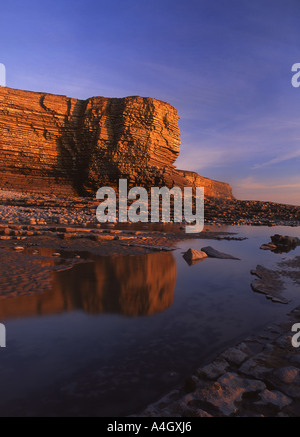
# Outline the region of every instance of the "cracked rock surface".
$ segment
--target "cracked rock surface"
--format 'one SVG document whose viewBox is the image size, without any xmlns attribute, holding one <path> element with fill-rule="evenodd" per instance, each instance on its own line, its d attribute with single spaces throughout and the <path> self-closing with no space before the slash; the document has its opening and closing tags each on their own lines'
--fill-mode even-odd
<svg viewBox="0 0 300 437">
<path fill-rule="evenodd" d="M 186 385 L 173 391 L 138 415 L 140 417 L 299 417 L 300 411 L 300 360 L 299 349 L 293 347 L 291 342 L 292 338 L 291 328 L 293 324 L 299 322 L 300 316 L 300 307 L 294 310 L 279 323 L 267 327 L 259 335 L 255 334 L 236 346 L 225 351 L 212 362 L 196 370 L 193 375 L 194 386 L 192 392 L 186 393 Z"/>
</svg>

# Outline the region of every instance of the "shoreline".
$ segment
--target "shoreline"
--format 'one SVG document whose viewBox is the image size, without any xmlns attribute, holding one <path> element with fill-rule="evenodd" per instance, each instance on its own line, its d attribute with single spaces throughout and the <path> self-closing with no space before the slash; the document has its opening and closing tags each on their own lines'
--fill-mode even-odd
<svg viewBox="0 0 300 437">
<path fill-rule="evenodd" d="M 298 417 L 300 408 L 300 356 L 299 349 L 292 347 L 292 326 L 300 321 L 300 305 L 275 323 L 269 324 L 238 343 L 234 346 L 226 349 L 205 365 L 199 368 L 185 380 L 184 384 L 170 392 L 156 402 L 151 404 L 141 412 L 129 417 Z"/>
<path fill-rule="evenodd" d="M 95 201 L 79 199 L 74 200 L 51 197 L 38 196 L 33 199 L 18 193 L 6 192 L 0 191 L 0 257 L 2 264 L 0 279 L 6 291 L 0 295 L 0 300 L 21 295 L 28 295 L 37 293 L 36 285 L 39 280 L 39 294 L 51 288 L 50 273 L 70 269 L 78 263 L 93 261 L 93 257 L 106 256 L 142 255 L 175 250 L 178 241 L 211 239 L 218 240 L 244 240 L 234 233 L 221 230 L 222 222 L 217 216 L 207 223 L 203 232 L 199 234 L 186 234 L 179 224 L 139 225 L 97 224 L 94 215 Z M 227 349 L 189 376 L 182 385 L 142 411 L 129 417 L 254 417 L 258 416 L 277 417 L 296 417 L 300 409 L 300 357 L 291 344 L 291 326 L 300 320 L 300 306 L 285 316 L 282 320 L 267 326 L 235 346 Z M 270 216 L 265 220 L 256 216 L 244 225 L 263 226 L 291 225 L 286 208 L 275 220 Z M 7 278 L 7 271 L 16 268 L 17 281 Z M 298 222 L 294 221 L 292 226 L 297 226 Z"/>
<path fill-rule="evenodd" d="M 27 225 L 51 225 L 56 224 L 60 225 L 93 227 L 98 225 L 100 226 L 96 218 L 96 208 L 100 205 L 96 198 L 78 197 L 66 197 L 60 196 L 39 194 L 28 192 L 23 192 L 11 191 L 0 189 L 0 223 Z M 205 225 L 219 226 L 224 225 L 235 225 L 239 226 L 243 225 L 264 226 L 291 226 L 295 227 L 300 226 L 300 206 L 278 204 L 271 202 L 233 200 L 206 197 L 204 206 L 205 208 Z M 143 223 L 142 226 L 150 226 L 154 227 L 160 224 L 150 223 Z M 178 228 L 182 227 L 178 222 L 172 225 Z M 121 226 L 118 222 L 110 224 Z"/>
</svg>

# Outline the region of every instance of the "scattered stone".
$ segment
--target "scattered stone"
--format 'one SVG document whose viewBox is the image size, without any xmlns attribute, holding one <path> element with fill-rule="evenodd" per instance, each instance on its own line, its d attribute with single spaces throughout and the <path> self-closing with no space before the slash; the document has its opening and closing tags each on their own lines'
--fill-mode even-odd
<svg viewBox="0 0 300 437">
<path fill-rule="evenodd" d="M 251 284 L 252 290 L 258 293 L 266 295 L 266 297 L 276 303 L 284 304 L 288 304 L 289 300 L 283 297 L 282 293 L 285 289 L 284 283 L 281 279 L 280 273 L 266 268 L 260 265 L 258 265 L 255 270 L 251 270 L 251 274 L 256 276 L 260 279 L 255 279 Z"/>
<path fill-rule="evenodd" d="M 207 404 L 220 411 L 224 416 L 229 416 L 238 412 L 238 404 L 242 399 L 243 395 L 247 394 L 256 393 L 266 389 L 266 385 L 262 381 L 251 380 L 240 378 L 237 374 L 229 372 L 222 376 L 218 381 L 207 387 L 199 390 L 196 395 L 206 406 Z"/>
<path fill-rule="evenodd" d="M 269 243 L 268 244 L 264 244 L 259 248 L 262 250 L 268 250 L 272 251 L 277 249 L 277 246 L 275 244 Z"/>
<path fill-rule="evenodd" d="M 228 362 L 223 359 L 219 359 L 221 360 L 217 360 L 210 364 L 202 368 L 198 369 L 196 373 L 201 377 L 207 378 L 207 379 L 211 380 L 215 380 L 225 373 L 227 370 L 229 366 Z"/>
<path fill-rule="evenodd" d="M 279 370 L 275 372 L 275 374 L 280 380 L 286 384 L 294 384 L 295 382 L 300 383 L 300 371 L 297 367 L 289 366 L 291 367 L 286 367 Z"/>
<path fill-rule="evenodd" d="M 92 240 L 93 238 L 96 241 L 100 241 L 98 242 L 105 241 L 111 241 L 117 238 L 113 235 L 101 235 L 103 234 L 99 235 L 92 236 Z"/>
<path fill-rule="evenodd" d="M 281 409 L 291 404 L 292 400 L 288 397 L 286 396 L 282 393 L 278 391 L 269 391 L 267 389 L 260 393 L 260 401 L 256 402 L 257 405 L 268 405 L 270 404 L 280 409 Z"/>
<path fill-rule="evenodd" d="M 299 238 L 296 237 L 284 236 L 277 234 L 271 237 L 272 243 L 273 243 L 277 246 L 295 246 L 295 247 L 300 244 L 300 242 Z"/>
<path fill-rule="evenodd" d="M 222 259 L 226 259 L 241 260 L 231 255 L 220 252 L 213 248 L 209 246 L 201 249 L 201 251 L 205 252 L 206 253 L 208 257 Z"/>
<path fill-rule="evenodd" d="M 300 246 L 300 239 L 296 237 L 284 236 L 277 234 L 271 237 L 272 243 L 270 243 L 276 246 L 275 251 L 277 253 L 287 253 L 295 249 L 299 244 Z"/>
<path fill-rule="evenodd" d="M 183 258 L 185 259 L 187 263 L 191 265 L 208 257 L 208 256 L 205 252 L 196 250 L 191 248 L 183 254 Z"/>
<path fill-rule="evenodd" d="M 229 363 L 234 364 L 240 366 L 248 357 L 248 355 L 239 349 L 237 348 L 231 348 L 227 350 L 221 355 L 221 356 L 225 358 Z"/>
</svg>

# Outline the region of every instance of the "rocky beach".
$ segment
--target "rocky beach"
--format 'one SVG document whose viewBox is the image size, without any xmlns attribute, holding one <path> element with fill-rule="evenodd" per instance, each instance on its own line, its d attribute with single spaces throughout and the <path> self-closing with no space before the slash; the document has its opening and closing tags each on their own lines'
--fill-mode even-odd
<svg viewBox="0 0 300 437">
<path fill-rule="evenodd" d="M 212 180 L 191 171 L 177 169 L 174 164 L 179 155 L 180 136 L 177 110 L 167 103 L 155 99 L 138 97 L 114 98 L 95 97 L 85 100 L 0 87 L 0 320 L 8 323 L 11 341 L 20 355 L 24 353 L 31 386 L 22 381 L 11 395 L 8 385 L 1 409 L 6 415 L 112 415 L 116 414 L 143 417 L 200 417 L 259 416 L 294 417 L 299 415 L 300 374 L 297 350 L 291 343 L 291 326 L 299 321 L 299 308 L 295 308 L 298 296 L 295 290 L 299 284 L 299 253 L 300 207 L 270 202 L 237 200 L 228 183 Z M 144 223 L 98 222 L 96 212 L 99 202 L 96 198 L 97 189 L 105 185 L 116 188 L 120 179 L 126 179 L 129 187 L 205 188 L 205 222 L 203 232 L 186 234 L 184 222 Z M 32 354 L 23 351 L 18 334 L 18 323 L 32 334 L 38 335 L 40 323 L 45 323 L 43 335 L 59 347 L 53 359 L 53 368 L 44 361 L 49 351 L 43 337 L 33 341 L 28 333 L 27 344 Z M 15 379 L 21 360 L 12 351 L 1 369 Z M 38 388 L 32 375 L 33 355 L 43 364 Z M 71 339 L 79 325 L 83 327 L 76 339 L 85 352 L 86 360 L 75 350 Z M 74 368 L 70 373 L 63 357 L 66 349 L 74 359 Z M 222 318 L 229 327 L 223 342 L 215 340 L 222 332 Z M 262 235 L 246 232 L 251 228 L 263 229 Z M 128 399 L 132 391 L 137 395 L 129 404 Z M 57 332 L 57 323 L 63 324 L 62 332 Z M 252 334 L 241 339 L 240 331 Z M 78 325 L 76 318 L 87 318 Z M 25 403 L 29 390 L 31 402 Z M 220 320 L 215 329 L 213 319 Z"/>
<path fill-rule="evenodd" d="M 95 257 L 144 255 L 159 251 L 162 255 L 161 262 L 178 243 L 187 239 L 184 229 L 178 224 L 123 225 L 114 223 L 100 225 L 95 218 L 96 201 L 92 198 L 60 197 L 0 190 L 0 248 L 1 266 L 0 281 L 2 314 L 7 316 L 9 299 L 39 295 L 40 305 L 44 308 L 43 297 L 51 288 L 51 272 L 70 270 L 78 264 L 92 262 Z M 204 366 L 199 368 L 172 392 L 144 410 L 138 417 L 198 417 L 261 416 L 294 417 L 298 415 L 300 386 L 298 350 L 291 346 L 291 326 L 299 320 L 299 309 L 295 309 L 282 320 L 264 328 L 217 356 Z M 221 226 L 228 225 L 267 226 L 275 232 L 277 226 L 299 226 L 300 208 L 272 203 L 229 201 L 206 199 L 206 223 L 203 233 L 189 235 L 190 244 L 203 240 L 200 246 L 206 246 L 205 240 L 226 241 L 242 241 L 243 237 L 237 236 L 235 232 L 222 231 Z M 288 276 L 299 284 L 299 257 L 285 264 L 275 272 L 266 271 L 263 267 L 252 272 L 259 277 L 260 284 L 253 282 L 253 288 L 278 303 L 286 303 L 284 296 L 284 280 Z M 287 242 L 272 237 L 271 245 L 260 250 L 294 250 Z M 24 311 L 30 311 L 24 300 Z M 16 314 L 24 314 L 21 307 Z"/>
</svg>

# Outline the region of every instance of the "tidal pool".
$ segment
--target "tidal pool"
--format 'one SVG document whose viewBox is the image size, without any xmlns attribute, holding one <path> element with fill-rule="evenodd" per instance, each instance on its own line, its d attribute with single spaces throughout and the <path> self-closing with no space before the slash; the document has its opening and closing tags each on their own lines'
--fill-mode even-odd
<svg viewBox="0 0 300 437">
<path fill-rule="evenodd" d="M 158 253 L 143 256 L 99 257 L 88 263 L 75 265 L 71 270 L 53 273 L 52 289 L 41 294 L 0 300 L 0 321 L 5 324 L 7 333 L 7 348 L 0 349 L 0 416 L 122 416 L 136 413 L 181 383 L 185 377 L 225 348 L 277 319 L 300 304 L 300 287 L 287 280 L 288 285 L 284 295 L 292 300 L 289 305 L 274 304 L 261 295 L 253 292 L 250 285 L 254 278 L 249 272 L 259 264 L 273 269 L 278 262 L 300 256 L 300 247 L 289 253 L 277 254 L 260 250 L 261 244 L 268 242 L 275 233 L 300 237 L 300 228 L 227 227 L 226 231 L 237 232 L 238 236 L 249 237 L 245 241 L 187 240 L 180 242 L 174 252 Z M 207 259 L 192 266 L 187 265 L 181 254 L 190 247 L 198 249 L 208 245 L 242 259 L 238 261 L 232 260 Z"/>
</svg>

